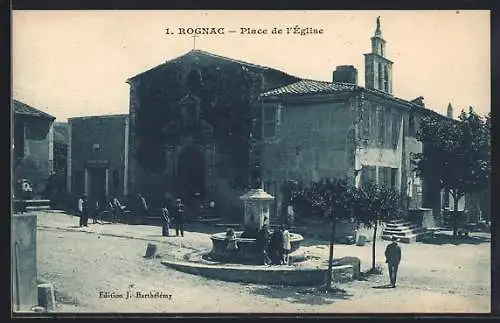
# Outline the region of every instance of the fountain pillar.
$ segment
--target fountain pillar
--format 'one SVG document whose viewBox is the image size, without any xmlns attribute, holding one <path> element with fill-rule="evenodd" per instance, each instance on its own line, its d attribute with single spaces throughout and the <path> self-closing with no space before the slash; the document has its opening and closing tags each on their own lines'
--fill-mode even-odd
<svg viewBox="0 0 500 323">
<path fill-rule="evenodd" d="M 244 201 L 244 223 L 247 228 L 259 230 L 263 225 L 265 223 L 269 225 L 270 215 L 270 203 L 274 200 L 274 196 L 267 193 L 262 189 L 252 189 L 239 198 Z"/>
</svg>

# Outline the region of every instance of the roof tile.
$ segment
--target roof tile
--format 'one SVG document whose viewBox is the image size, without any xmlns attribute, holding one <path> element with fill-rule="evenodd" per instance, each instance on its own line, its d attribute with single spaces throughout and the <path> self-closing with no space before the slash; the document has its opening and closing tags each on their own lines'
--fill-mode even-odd
<svg viewBox="0 0 500 323">
<path fill-rule="evenodd" d="M 355 84 L 348 83 L 334 82 L 329 82 L 303 79 L 297 82 L 278 88 L 271 90 L 260 95 L 263 97 L 274 97 L 295 96 L 317 94 L 329 94 L 337 92 L 349 91 L 353 91 L 361 88 Z"/>
<path fill-rule="evenodd" d="M 17 100 L 13 99 L 12 102 L 13 111 L 15 114 L 26 115 L 35 117 L 39 117 L 51 119 L 55 119 L 55 117 L 40 110 L 39 110 Z"/>
</svg>

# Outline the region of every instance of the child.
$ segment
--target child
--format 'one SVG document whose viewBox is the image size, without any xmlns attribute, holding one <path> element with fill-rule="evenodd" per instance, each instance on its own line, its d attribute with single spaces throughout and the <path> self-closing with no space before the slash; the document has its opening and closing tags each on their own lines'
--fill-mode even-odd
<svg viewBox="0 0 500 323">
<path fill-rule="evenodd" d="M 226 252 L 230 258 L 232 258 L 234 254 L 238 249 L 238 247 L 234 231 L 232 228 L 231 228 L 227 229 L 225 240 L 226 242 Z"/>
<path fill-rule="evenodd" d="M 283 245 L 284 249 L 283 256 L 284 254 L 283 264 L 289 265 L 289 254 L 291 250 L 290 235 L 290 234 L 287 228 L 285 227 L 283 227 Z"/>
</svg>

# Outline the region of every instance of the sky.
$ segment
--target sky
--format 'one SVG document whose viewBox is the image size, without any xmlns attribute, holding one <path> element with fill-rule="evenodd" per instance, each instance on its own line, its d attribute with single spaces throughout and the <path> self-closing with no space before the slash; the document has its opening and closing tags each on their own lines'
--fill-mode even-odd
<svg viewBox="0 0 500 323">
<path fill-rule="evenodd" d="M 218 11 L 173 10 L 155 11 L 84 10 L 80 11 L 22 11 L 12 12 L 12 61 L 13 97 L 56 117 L 57 121 L 65 121 L 70 117 L 129 113 L 129 85 L 125 82 L 128 78 L 182 55 L 195 47 L 216 54 L 278 69 L 303 78 L 331 81 L 333 71 L 337 65 L 354 65 L 358 70 L 358 84 L 364 86 L 364 54 L 371 51 L 370 37 L 374 34 L 377 16 L 380 16 L 383 37 L 386 41 L 386 57 L 393 61 L 393 95 L 409 100 L 422 96 L 427 107 L 445 115 L 449 101 L 453 105 L 456 117 L 461 109 L 467 110 L 471 105 L 481 116 L 490 112 L 490 12 L 485 10 L 461 11 L 433 10 L 417 11 L 239 11 L 234 10 Z M 197 27 L 224 28 L 224 34 L 201 35 L 195 39 L 188 34 L 179 34 L 179 30 Z M 296 27 L 323 30 L 321 34 L 286 34 L 287 29 Z M 268 34 L 241 34 L 241 28 L 267 29 Z M 283 34 L 271 34 L 273 27 L 283 30 Z M 167 36 L 166 27 L 172 33 Z"/>
</svg>

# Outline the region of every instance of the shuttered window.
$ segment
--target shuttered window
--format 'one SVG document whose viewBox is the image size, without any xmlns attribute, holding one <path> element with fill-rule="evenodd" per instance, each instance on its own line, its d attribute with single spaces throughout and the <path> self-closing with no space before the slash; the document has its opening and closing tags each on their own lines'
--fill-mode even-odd
<svg viewBox="0 0 500 323">
<path fill-rule="evenodd" d="M 271 105 L 265 105 L 263 109 L 263 133 L 265 138 L 272 138 L 278 136 L 279 132 L 279 128 L 281 123 L 281 118 L 283 106 L 279 104 L 273 104 Z"/>
</svg>

